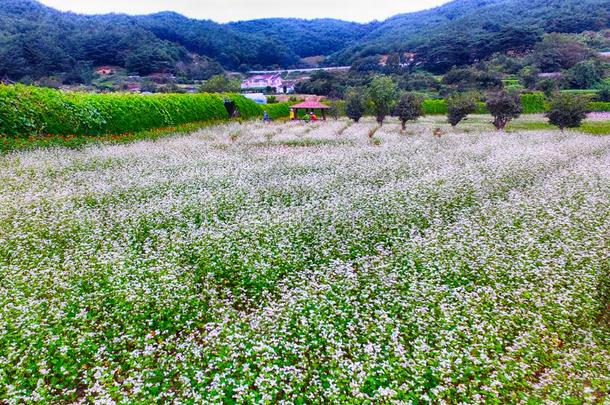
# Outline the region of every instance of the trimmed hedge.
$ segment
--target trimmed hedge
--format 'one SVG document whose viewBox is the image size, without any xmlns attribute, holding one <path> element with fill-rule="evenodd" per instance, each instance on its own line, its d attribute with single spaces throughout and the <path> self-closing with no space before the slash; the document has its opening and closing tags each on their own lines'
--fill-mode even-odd
<svg viewBox="0 0 610 405">
<path fill-rule="evenodd" d="M 521 100 L 523 107 L 523 113 L 528 114 L 543 113 L 547 111 L 548 107 L 545 94 L 536 92 L 538 93 L 527 93 L 521 95 Z"/>
<path fill-rule="evenodd" d="M 521 98 L 525 114 L 541 113 L 546 112 L 547 108 L 545 95 L 541 93 L 529 93 L 521 95 Z M 447 114 L 447 108 L 444 99 L 428 99 L 423 102 L 424 112 L 428 115 L 442 115 Z M 477 114 L 487 114 L 488 112 L 484 102 L 477 102 L 477 108 L 475 112 Z"/>
<path fill-rule="evenodd" d="M 589 109 L 593 112 L 610 112 L 610 102 L 591 102 L 589 105 Z"/>
<path fill-rule="evenodd" d="M 443 115 L 447 114 L 447 107 L 444 99 L 426 99 L 423 103 L 423 108 L 426 115 Z"/>
<path fill-rule="evenodd" d="M 240 118 L 245 119 L 250 119 L 255 118 L 262 117 L 263 113 L 263 108 L 257 104 L 253 101 L 247 98 L 242 95 L 236 94 L 224 94 L 224 97 L 229 99 L 234 102 L 239 110 Z"/>
<path fill-rule="evenodd" d="M 261 108 L 267 111 L 271 120 L 275 120 L 288 117 L 290 116 L 290 103 L 276 103 L 274 104 L 268 104 Z"/>
<path fill-rule="evenodd" d="M 149 95 L 65 93 L 57 90 L 21 85 L 0 86 L 0 135 L 14 137 L 28 137 L 34 135 L 76 135 L 93 136 L 130 133 L 159 128 L 170 127 L 195 122 L 225 120 L 229 118 L 224 103 L 224 98 L 229 98 L 235 102 L 239 108 L 241 116 L 247 119 L 262 116 L 262 108 L 252 101 L 240 95 L 232 94 L 225 95 L 209 94 L 171 94 Z"/>
</svg>

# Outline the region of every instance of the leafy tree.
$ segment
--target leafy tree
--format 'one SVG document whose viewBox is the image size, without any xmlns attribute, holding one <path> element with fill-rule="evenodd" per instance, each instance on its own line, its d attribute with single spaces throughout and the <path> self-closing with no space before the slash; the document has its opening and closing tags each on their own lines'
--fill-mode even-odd
<svg viewBox="0 0 610 405">
<path fill-rule="evenodd" d="M 409 121 L 415 121 L 420 117 L 424 115 L 423 104 L 423 98 L 413 93 L 404 93 L 400 99 L 396 109 L 396 112 L 401 122 L 403 131 L 406 127 L 406 123 Z"/>
<path fill-rule="evenodd" d="M 363 96 L 360 90 L 355 89 L 349 91 L 346 96 L 346 102 L 345 107 L 346 111 L 346 115 L 357 123 L 364 114 L 366 107 L 366 101 Z"/>
<path fill-rule="evenodd" d="M 476 111 L 476 99 L 472 93 L 454 93 L 445 99 L 447 110 L 448 122 L 454 127 L 458 125 L 464 118 Z"/>
<path fill-rule="evenodd" d="M 597 100 L 603 102 L 610 102 L 610 85 L 607 85 L 600 89 L 596 97 Z"/>
<path fill-rule="evenodd" d="M 558 80 L 551 78 L 546 78 L 539 81 L 538 81 L 537 85 L 537 89 L 543 91 L 546 96 L 549 97 L 556 92 L 559 88 L 559 84 Z"/>
<path fill-rule="evenodd" d="M 432 74 L 425 72 L 417 72 L 413 73 L 408 73 L 398 77 L 397 81 L 399 88 L 408 91 L 428 91 L 432 90 L 436 91 L 440 90 L 441 86 L 439 82 Z"/>
<path fill-rule="evenodd" d="M 94 72 L 93 68 L 90 63 L 82 62 L 78 62 L 71 70 L 64 75 L 63 82 L 67 84 L 83 84 L 90 85 L 94 77 Z"/>
<path fill-rule="evenodd" d="M 211 78 L 204 83 L 200 87 L 200 92 L 209 93 L 236 93 L 240 92 L 241 84 L 239 80 L 235 79 L 231 79 L 224 75 L 216 75 Z"/>
<path fill-rule="evenodd" d="M 380 72 L 384 69 L 380 63 L 380 56 L 376 55 L 375 56 L 371 56 L 359 59 L 351 66 L 351 70 L 357 72 L 365 73 L 370 72 Z"/>
<path fill-rule="evenodd" d="M 546 115 L 549 120 L 550 124 L 557 126 L 563 131 L 566 128 L 576 128 L 580 126 L 582 122 L 587 116 L 589 99 L 585 96 L 565 93 L 558 93 L 550 100 L 550 108 Z"/>
<path fill-rule="evenodd" d="M 493 125 L 499 130 L 503 130 L 510 121 L 515 118 L 518 118 L 523 111 L 523 108 L 519 94 L 515 92 L 511 93 L 500 91 L 502 92 L 492 93 L 488 95 L 486 104 L 487 108 L 494 118 Z"/>
<path fill-rule="evenodd" d="M 329 116 L 333 117 L 336 121 L 339 117 L 340 116 L 345 115 L 345 102 L 341 100 L 332 100 L 328 102 L 328 104 L 330 108 L 328 112 L 329 112 Z"/>
<path fill-rule="evenodd" d="M 372 81 L 368 87 L 367 91 L 369 100 L 374 114 L 379 125 L 382 125 L 385 117 L 391 113 L 394 107 L 397 93 L 397 86 L 391 78 L 383 76 L 377 76 Z"/>
<path fill-rule="evenodd" d="M 596 86 L 603 81 L 604 69 L 601 63 L 595 60 L 587 60 L 577 64 L 569 70 L 566 76 L 566 81 L 571 88 L 578 89 L 588 89 Z"/>
<path fill-rule="evenodd" d="M 537 86 L 539 79 L 539 75 L 540 71 L 537 67 L 525 66 L 519 73 L 519 77 L 521 82 L 525 88 L 529 89 L 533 89 Z"/>
<path fill-rule="evenodd" d="M 532 57 L 532 63 L 544 72 L 552 72 L 564 69 L 568 69 L 592 56 L 592 52 L 586 45 L 569 35 L 554 33 L 548 35 L 540 42 L 535 47 Z"/>
<path fill-rule="evenodd" d="M 455 68 L 449 71 L 443 78 L 442 83 L 453 88 L 458 91 L 473 90 L 479 89 L 484 90 L 502 88 L 503 84 L 499 74 L 478 69 L 472 67 L 467 68 Z"/>
</svg>

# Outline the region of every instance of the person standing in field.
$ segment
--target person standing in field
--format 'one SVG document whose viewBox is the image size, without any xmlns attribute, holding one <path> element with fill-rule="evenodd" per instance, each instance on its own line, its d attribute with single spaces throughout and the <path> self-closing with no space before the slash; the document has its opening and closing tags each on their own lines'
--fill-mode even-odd
<svg viewBox="0 0 610 405">
<path fill-rule="evenodd" d="M 268 112 L 266 111 L 264 111 L 264 115 L 263 119 L 265 123 L 266 123 L 270 122 L 270 118 Z"/>
<path fill-rule="evenodd" d="M 296 116 L 295 111 L 294 109 L 290 109 L 290 120 L 295 120 Z"/>
</svg>

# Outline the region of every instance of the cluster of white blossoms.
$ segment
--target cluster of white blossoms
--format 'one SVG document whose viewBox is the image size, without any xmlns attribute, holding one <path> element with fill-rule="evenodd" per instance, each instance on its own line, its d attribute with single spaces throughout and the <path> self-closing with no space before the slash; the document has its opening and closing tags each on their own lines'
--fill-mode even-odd
<svg viewBox="0 0 610 405">
<path fill-rule="evenodd" d="M 429 123 L 413 124 L 402 134 L 398 125 L 385 125 L 370 138 L 372 120 L 353 125 L 343 120 L 308 124 L 235 123 L 207 128 L 194 134 L 119 146 L 95 146 L 80 150 L 48 149 L 0 156 L 0 403 L 113 403 L 477 403 L 610 402 L 610 139 L 571 132 L 471 133 L 451 132 L 436 138 Z"/>
</svg>

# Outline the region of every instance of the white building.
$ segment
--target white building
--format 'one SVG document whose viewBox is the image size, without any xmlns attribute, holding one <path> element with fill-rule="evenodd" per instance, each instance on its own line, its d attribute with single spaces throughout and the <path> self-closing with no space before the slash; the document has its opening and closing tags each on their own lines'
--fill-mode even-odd
<svg viewBox="0 0 610 405">
<path fill-rule="evenodd" d="M 294 92 L 294 87 L 295 83 L 291 81 L 284 81 L 279 74 L 259 74 L 251 77 L 243 81 L 241 85 L 242 90 L 265 90 L 270 88 L 277 93 L 281 94 Z"/>
</svg>

